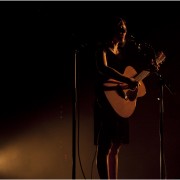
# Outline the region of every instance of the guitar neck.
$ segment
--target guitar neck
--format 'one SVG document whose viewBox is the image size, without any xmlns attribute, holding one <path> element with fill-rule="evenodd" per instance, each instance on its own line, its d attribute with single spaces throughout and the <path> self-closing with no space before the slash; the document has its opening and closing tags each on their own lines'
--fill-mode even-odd
<svg viewBox="0 0 180 180">
<path fill-rule="evenodd" d="M 147 77 L 150 73 L 151 72 L 147 70 L 143 70 L 141 73 L 134 77 L 136 81 L 140 81 Z M 154 62 L 158 65 L 164 61 L 166 57 L 164 53 L 163 52 L 159 52 L 157 57 L 156 58 Z"/>
<path fill-rule="evenodd" d="M 146 78 L 150 73 L 150 71 L 145 70 L 144 69 L 141 73 L 136 76 L 135 75 L 135 80 L 138 81 L 140 81 Z"/>
</svg>

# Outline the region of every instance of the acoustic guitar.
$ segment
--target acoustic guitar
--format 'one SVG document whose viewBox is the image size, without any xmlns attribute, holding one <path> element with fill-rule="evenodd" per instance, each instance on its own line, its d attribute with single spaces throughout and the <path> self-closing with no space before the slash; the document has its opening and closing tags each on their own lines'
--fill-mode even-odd
<svg viewBox="0 0 180 180">
<path fill-rule="evenodd" d="M 146 93 L 146 88 L 142 80 L 146 78 L 151 72 L 151 70 L 143 70 L 141 73 L 137 74 L 136 70 L 131 66 L 127 66 L 124 71 L 123 75 L 130 78 L 133 78 L 140 83 L 139 84 L 134 90 L 130 89 L 126 83 L 118 81 L 113 79 L 109 79 L 103 84 L 104 88 L 104 92 L 107 99 L 112 107 L 118 115 L 124 118 L 126 118 L 130 117 L 133 113 L 136 107 L 136 104 L 138 97 L 143 97 Z M 158 66 L 164 61 L 166 57 L 163 52 L 160 52 L 155 61 Z"/>
</svg>

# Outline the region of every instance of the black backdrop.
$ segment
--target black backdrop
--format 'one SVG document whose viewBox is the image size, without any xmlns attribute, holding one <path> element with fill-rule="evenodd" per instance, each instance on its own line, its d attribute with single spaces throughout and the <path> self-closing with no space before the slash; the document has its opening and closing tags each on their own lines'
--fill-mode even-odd
<svg viewBox="0 0 180 180">
<path fill-rule="evenodd" d="M 78 49 L 77 60 L 79 116 L 81 124 L 80 129 L 80 156 L 86 176 L 90 179 L 91 165 L 96 148 L 93 143 L 93 90 L 94 63 L 93 59 L 94 47 L 104 34 L 107 20 L 110 16 L 117 15 L 124 17 L 127 21 L 129 32 L 140 42 L 144 41 L 149 43 L 157 50 L 163 50 L 167 57 L 161 68 L 161 72 L 168 83 L 176 94 L 173 97 L 165 87 L 164 94 L 165 116 L 164 121 L 166 166 L 168 178 L 179 178 L 179 164 L 180 160 L 179 153 L 180 146 L 179 141 L 180 136 L 179 131 L 179 73 L 179 12 L 180 6 L 179 2 L 127 2 L 90 2 L 60 1 L 58 2 L 0 2 L 0 15 L 1 51 L 0 58 L 1 78 L 0 103 L 1 107 L 0 120 L 0 138 L 1 148 L 0 161 L 2 165 L 0 172 L 0 178 L 71 178 L 72 160 L 72 116 L 74 69 L 74 51 Z M 159 178 L 159 103 L 157 99 L 159 95 L 158 78 L 153 76 L 145 80 L 147 87 L 147 95 L 138 101 L 136 111 L 133 115 L 130 123 L 131 133 L 130 144 L 122 149 L 119 158 L 119 178 Z M 79 161 L 77 159 L 77 178 L 83 178 L 79 165 Z M 93 178 L 98 178 L 95 162 Z"/>
</svg>

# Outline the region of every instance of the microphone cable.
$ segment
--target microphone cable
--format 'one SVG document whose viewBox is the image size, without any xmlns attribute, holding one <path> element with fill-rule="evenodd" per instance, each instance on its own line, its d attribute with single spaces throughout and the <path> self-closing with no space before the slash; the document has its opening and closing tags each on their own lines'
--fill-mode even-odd
<svg viewBox="0 0 180 180">
<path fill-rule="evenodd" d="M 76 66 L 77 70 L 76 68 L 77 78 L 77 100 L 76 98 L 77 106 L 77 153 L 79 161 L 81 171 L 84 179 L 86 179 L 86 178 L 82 165 L 80 154 L 80 110 L 79 101 L 78 94 L 79 78 L 80 73 L 77 72 L 79 72 L 78 68 L 80 67 L 78 66 Z"/>
</svg>

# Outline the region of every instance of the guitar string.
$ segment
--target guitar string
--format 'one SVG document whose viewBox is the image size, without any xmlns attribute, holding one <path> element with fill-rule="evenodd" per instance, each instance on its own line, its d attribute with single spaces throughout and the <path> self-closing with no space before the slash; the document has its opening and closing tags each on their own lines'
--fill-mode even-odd
<svg viewBox="0 0 180 180">
<path fill-rule="evenodd" d="M 138 81 L 139 81 L 145 78 L 149 73 L 149 71 L 144 71 L 146 70 L 142 71 L 139 75 L 134 78 Z"/>
</svg>

